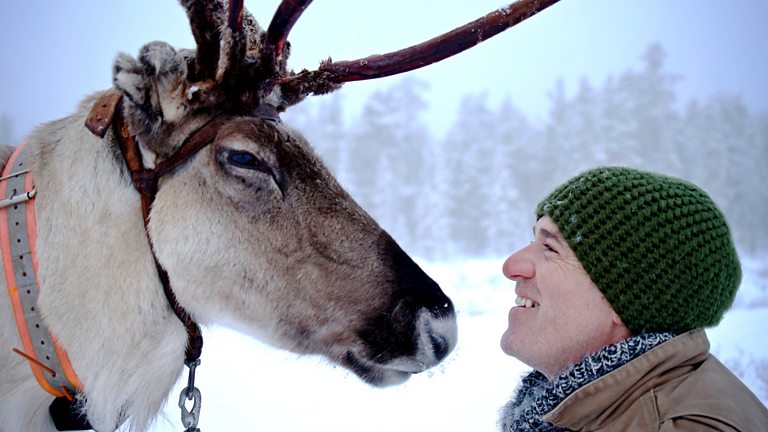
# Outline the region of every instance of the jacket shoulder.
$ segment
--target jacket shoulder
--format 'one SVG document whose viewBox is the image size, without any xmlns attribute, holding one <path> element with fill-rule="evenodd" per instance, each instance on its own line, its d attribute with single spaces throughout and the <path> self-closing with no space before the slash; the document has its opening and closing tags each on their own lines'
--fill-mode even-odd
<svg viewBox="0 0 768 432">
<path fill-rule="evenodd" d="M 756 431 L 768 431 L 768 409 L 735 375 L 716 358 L 710 354 L 697 368 L 675 380 L 665 383 L 653 391 L 655 397 L 662 430 L 705 430 L 710 426 L 713 430 Z"/>
</svg>

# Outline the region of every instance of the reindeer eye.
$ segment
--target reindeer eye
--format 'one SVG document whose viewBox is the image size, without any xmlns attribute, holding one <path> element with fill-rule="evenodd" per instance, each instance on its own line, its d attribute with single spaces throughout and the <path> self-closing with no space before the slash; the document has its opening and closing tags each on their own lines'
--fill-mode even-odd
<svg viewBox="0 0 768 432">
<path fill-rule="evenodd" d="M 243 151 L 236 151 L 229 154 L 228 157 L 229 162 L 239 167 L 249 169 L 263 169 L 264 165 L 266 164 L 262 161 L 253 154 L 249 152 Z"/>
<path fill-rule="evenodd" d="M 251 153 L 246 151 L 230 151 L 226 156 L 228 162 L 239 168 L 263 172 L 264 173 L 270 176 L 283 194 L 285 193 L 285 181 L 281 171 L 279 169 L 275 169 L 262 159 Z"/>
</svg>

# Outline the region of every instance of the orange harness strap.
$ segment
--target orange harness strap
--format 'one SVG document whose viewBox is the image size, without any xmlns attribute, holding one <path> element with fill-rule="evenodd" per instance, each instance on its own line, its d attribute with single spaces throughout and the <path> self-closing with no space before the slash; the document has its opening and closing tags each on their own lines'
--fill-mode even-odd
<svg viewBox="0 0 768 432">
<path fill-rule="evenodd" d="M 13 351 L 25 358 L 28 362 L 37 381 L 44 390 L 57 398 L 62 397 L 72 400 L 73 396 L 82 386 L 73 369 L 66 353 L 43 323 L 37 305 L 40 284 L 37 279 L 36 228 L 34 206 L 35 191 L 22 143 L 13 154 L 7 164 L 0 179 L 0 196 L 7 198 L 0 201 L 0 249 L 2 253 L 4 271 L 13 310 L 23 349 L 14 348 Z"/>
</svg>

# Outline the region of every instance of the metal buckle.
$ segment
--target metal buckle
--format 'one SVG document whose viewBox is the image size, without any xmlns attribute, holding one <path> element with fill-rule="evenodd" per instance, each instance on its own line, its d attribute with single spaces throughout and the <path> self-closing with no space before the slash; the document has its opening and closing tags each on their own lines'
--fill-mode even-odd
<svg viewBox="0 0 768 432">
<path fill-rule="evenodd" d="M 0 200 L 0 209 L 4 208 L 20 203 L 28 201 L 34 198 L 36 194 L 36 189 L 32 189 L 31 191 L 18 194 L 12 195 L 8 198 Z M 5 178 L 0 179 L 0 180 L 4 180 Z M 12 175 L 7 177 L 12 177 Z"/>
</svg>

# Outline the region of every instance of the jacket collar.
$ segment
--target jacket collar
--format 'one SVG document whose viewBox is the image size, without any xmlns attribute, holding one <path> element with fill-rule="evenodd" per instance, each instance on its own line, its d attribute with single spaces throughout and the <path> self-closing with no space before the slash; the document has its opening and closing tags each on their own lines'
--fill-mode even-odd
<svg viewBox="0 0 768 432">
<path fill-rule="evenodd" d="M 568 397 L 542 418 L 546 421 L 572 430 L 593 429 L 610 422 L 613 416 L 623 412 L 651 389 L 678 378 L 688 373 L 704 361 L 709 354 L 710 344 L 704 331 L 699 329 L 678 336 L 652 349 L 625 365 L 581 388 Z"/>
<path fill-rule="evenodd" d="M 556 431 L 566 430 L 543 420 L 543 416 L 553 410 L 569 396 L 585 386 L 616 370 L 660 345 L 672 339 L 675 335 L 671 333 L 644 333 L 614 343 L 586 356 L 578 363 L 571 366 L 551 380 L 538 371 L 534 371 L 524 377 L 514 396 L 502 410 L 499 425 L 503 430 L 519 432 L 526 431 Z"/>
</svg>

